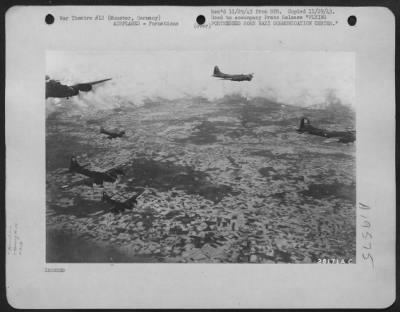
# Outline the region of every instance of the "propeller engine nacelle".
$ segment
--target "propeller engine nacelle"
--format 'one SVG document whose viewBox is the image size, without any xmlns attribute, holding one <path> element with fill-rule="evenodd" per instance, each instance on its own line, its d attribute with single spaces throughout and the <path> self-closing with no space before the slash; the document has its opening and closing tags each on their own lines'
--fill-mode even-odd
<svg viewBox="0 0 400 312">
<path fill-rule="evenodd" d="M 88 92 L 92 90 L 93 88 L 91 84 L 79 84 L 78 87 L 79 91 L 86 92 Z"/>
</svg>

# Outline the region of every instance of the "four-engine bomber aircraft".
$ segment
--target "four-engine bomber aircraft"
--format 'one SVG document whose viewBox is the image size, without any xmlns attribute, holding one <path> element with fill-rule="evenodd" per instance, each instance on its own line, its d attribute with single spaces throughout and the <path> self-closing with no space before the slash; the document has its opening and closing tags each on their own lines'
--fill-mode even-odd
<svg viewBox="0 0 400 312">
<path fill-rule="evenodd" d="M 317 128 L 311 125 L 311 123 L 309 119 L 305 117 L 301 119 L 299 128 L 297 131 L 300 133 L 307 133 L 313 135 L 315 135 L 328 138 L 338 138 L 338 142 L 344 143 L 348 143 L 353 142 L 356 140 L 356 135 L 355 131 L 330 131 L 322 129 Z"/>
<path fill-rule="evenodd" d="M 75 84 L 70 86 L 62 84 L 58 80 L 50 79 L 50 77 L 46 75 L 46 99 L 51 97 L 54 98 L 67 98 L 74 96 L 79 95 L 79 92 L 87 92 L 93 90 L 93 85 L 101 83 L 107 81 L 112 79 L 110 78 L 97 81 L 82 83 Z"/>
<path fill-rule="evenodd" d="M 214 69 L 213 77 L 220 78 L 225 80 L 238 81 L 251 81 L 254 75 L 254 73 L 248 74 L 234 74 L 234 75 L 222 73 L 219 69 L 218 66 L 215 66 Z"/>
<path fill-rule="evenodd" d="M 100 129 L 100 133 L 103 134 L 107 135 L 109 139 L 113 139 L 124 136 L 125 134 L 125 130 L 115 131 L 107 130 L 102 127 Z"/>
</svg>

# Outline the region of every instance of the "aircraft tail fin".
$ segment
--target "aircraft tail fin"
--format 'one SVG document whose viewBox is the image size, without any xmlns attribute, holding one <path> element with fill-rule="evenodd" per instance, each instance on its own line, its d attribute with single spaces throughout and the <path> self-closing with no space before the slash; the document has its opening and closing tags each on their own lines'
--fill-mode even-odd
<svg viewBox="0 0 400 312">
<path fill-rule="evenodd" d="M 76 157 L 77 156 L 72 155 L 70 159 L 70 162 L 69 171 L 74 172 L 79 172 L 86 166 L 84 165 L 80 165 Z"/>
<path fill-rule="evenodd" d="M 301 118 L 299 130 L 301 131 L 302 130 L 306 127 L 311 125 L 311 123 L 309 119 L 306 117 L 302 117 L 304 118 Z"/>
<path fill-rule="evenodd" d="M 218 66 L 215 66 L 214 69 L 214 73 L 212 74 L 217 75 L 221 75 L 222 74 L 221 71 L 220 71 Z"/>
</svg>

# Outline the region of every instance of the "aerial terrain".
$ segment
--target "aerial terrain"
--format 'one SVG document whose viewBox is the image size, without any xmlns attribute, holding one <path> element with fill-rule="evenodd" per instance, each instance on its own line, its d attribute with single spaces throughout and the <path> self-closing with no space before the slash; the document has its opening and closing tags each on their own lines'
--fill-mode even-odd
<svg viewBox="0 0 400 312">
<path fill-rule="evenodd" d="M 352 108 L 337 102 L 307 108 L 280 103 L 261 97 L 248 98 L 234 94 L 213 100 L 200 97 L 183 97 L 177 100 L 153 99 L 138 105 L 123 99 L 111 108 L 97 109 L 80 106 L 68 99 L 63 99 L 47 111 L 46 118 L 46 258 L 48 262 L 167 262 L 190 263 L 194 262 L 217 263 L 316 263 L 320 259 L 355 259 L 356 245 L 356 179 L 355 175 L 356 155 L 355 143 L 342 143 L 337 140 L 297 132 L 301 118 L 307 116 L 314 125 L 335 131 L 355 128 L 355 114 Z M 99 172 L 121 167 L 124 173 L 116 183 L 105 182 L 103 186 L 86 183 L 87 176 L 69 171 L 71 156 L 75 156 L 80 164 Z M 103 191 L 117 201 L 122 201 L 140 191 L 144 190 L 133 210 L 114 212 L 110 203 L 102 201 Z M 99 132 L 102 127 L 109 129 L 124 129 L 124 136 L 111 139 Z"/>
</svg>

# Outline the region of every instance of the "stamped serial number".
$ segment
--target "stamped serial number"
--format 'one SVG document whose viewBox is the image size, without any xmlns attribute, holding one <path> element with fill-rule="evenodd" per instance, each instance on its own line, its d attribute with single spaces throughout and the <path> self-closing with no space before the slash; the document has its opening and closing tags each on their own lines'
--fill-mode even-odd
<svg viewBox="0 0 400 312">
<path fill-rule="evenodd" d="M 327 258 L 321 258 L 323 259 L 318 259 L 317 263 L 322 264 L 348 264 L 353 263 L 353 260 L 351 259 L 346 260 L 346 259 Z"/>
</svg>

